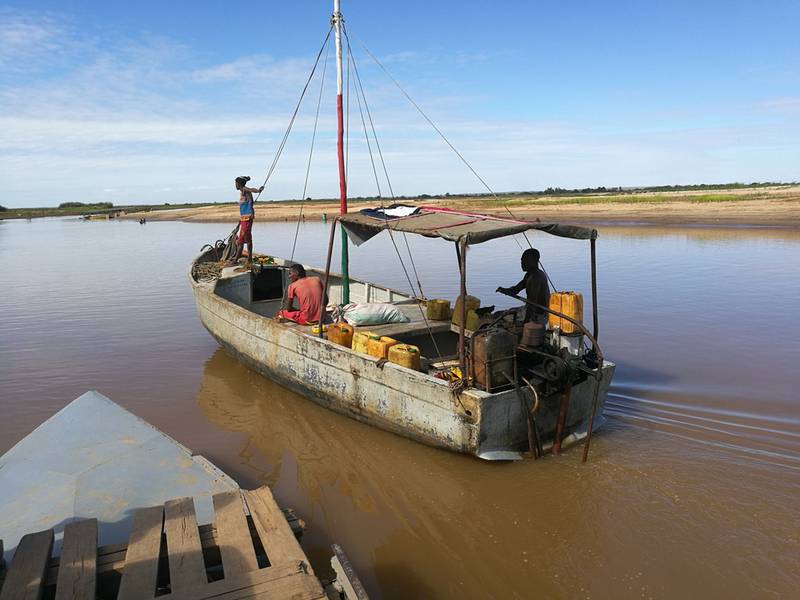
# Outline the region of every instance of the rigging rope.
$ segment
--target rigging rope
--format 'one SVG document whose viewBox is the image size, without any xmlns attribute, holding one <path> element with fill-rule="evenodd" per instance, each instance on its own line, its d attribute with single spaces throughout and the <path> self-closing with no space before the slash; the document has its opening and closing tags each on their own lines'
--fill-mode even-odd
<svg viewBox="0 0 800 600">
<path fill-rule="evenodd" d="M 321 76 L 320 89 L 318 99 L 312 136 L 303 189 L 301 197 L 300 208 L 295 231 L 290 260 L 293 260 L 301 222 L 303 214 L 304 203 L 306 196 L 315 143 L 322 97 L 324 88 L 330 45 L 326 44 L 327 48 Z"/>
<path fill-rule="evenodd" d="M 289 123 L 265 177 L 262 187 L 266 185 L 273 174 L 280 158 L 297 117 L 300 107 L 318 66 L 323 50 L 327 49 L 323 69 L 311 145 L 301 201 L 300 212 L 294 238 L 291 256 L 293 260 L 307 188 L 314 147 L 329 52 L 328 41 L 335 26 L 331 25 L 316 57 L 314 64 L 290 119 Z M 346 148 L 347 158 L 345 170 L 349 170 L 349 122 L 350 68 L 351 60 L 356 75 L 357 85 L 356 95 L 359 102 L 359 107 L 379 196 L 381 197 L 380 186 L 358 92 L 360 90 L 371 128 L 391 197 L 395 198 L 386 166 L 356 64 L 347 30 L 343 27 L 347 43 L 348 57 L 347 80 L 347 144 Z M 359 39 L 364 50 L 392 81 L 409 101 L 491 194 L 496 198 L 495 193 L 427 115 L 369 50 L 363 42 Z M 402 267 L 412 293 L 416 295 L 412 281 L 393 236 L 391 227 L 389 227 L 390 238 Z M 407 238 L 404 233 L 405 242 L 420 292 L 420 298 L 424 299 L 422 288 Z M 417 302 L 421 314 L 438 356 L 442 356 L 421 305 Z M 262 192 L 258 191 L 255 200 L 259 199 Z M 527 235 L 523 234 L 530 247 Z M 514 217 L 506 205 L 506 210 Z"/>
<path fill-rule="evenodd" d="M 284 148 L 296 118 L 303 99 L 317 67 L 323 51 L 326 47 L 328 41 L 333 30 L 333 26 L 331 25 L 316 58 L 313 68 L 306 82 L 288 125 L 287 129 L 277 150 L 274 158 L 269 168 L 265 179 L 262 185 L 266 185 L 273 173 Z M 262 192 L 259 192 L 254 200 L 258 200 Z"/>
<path fill-rule="evenodd" d="M 364 50 L 389 78 L 407 99 L 453 151 L 489 192 L 493 197 L 498 198 L 497 194 L 493 190 L 464 157 L 415 101 L 411 97 L 400 84 L 388 71 L 380 61 L 373 55 L 360 38 L 358 40 Z M 541 264 L 540 260 L 540 265 L 547 278 L 548 282 L 554 291 L 556 288 L 547 272 Z M 529 248 L 533 247 L 526 233 L 522 231 L 522 234 L 528 244 Z M 518 219 L 505 204 L 504 208 L 513 219 Z M 523 247 L 516 236 L 512 236 L 521 250 Z M 349 48 L 349 37 L 345 29 L 345 36 L 348 41 Z M 388 182 L 388 173 L 386 176 Z"/>
<path fill-rule="evenodd" d="M 356 88 L 356 95 L 359 111 L 364 132 L 373 173 L 375 180 L 378 193 L 378 197 L 381 201 L 381 207 L 383 204 L 382 193 L 379 178 L 375 164 L 369 135 L 364 117 L 364 114 L 361 102 L 361 97 L 363 94 L 363 88 L 359 94 L 358 84 L 354 84 Z M 358 81 L 358 74 L 357 67 L 353 67 L 356 74 L 356 81 Z M 353 58 L 353 63 L 355 66 L 355 61 Z"/>
<path fill-rule="evenodd" d="M 358 98 L 358 90 L 364 99 L 364 104 L 369 120 L 372 133 L 382 166 L 389 190 L 390 196 L 394 199 L 394 194 L 380 147 L 371 113 L 369 109 L 355 58 L 353 58 L 353 67 L 356 78 L 357 94 Z M 345 38 L 348 44 L 348 51 L 352 53 L 346 28 L 344 30 Z M 369 141 L 369 135 L 366 130 L 366 125 L 364 125 L 365 135 Z M 377 182 L 377 172 L 376 174 L 376 184 Z M 380 186 L 379 189 L 379 195 L 380 193 Z"/>
<path fill-rule="evenodd" d="M 411 97 L 400 84 L 389 72 L 379 60 L 373 55 L 360 38 L 357 39 L 365 51 L 395 85 L 420 114 L 439 135 L 442 139 L 489 192 L 494 198 L 498 198 L 497 194 L 477 172 L 460 152 L 455 147 L 445 135 Z M 529 246 L 532 247 L 527 235 L 523 231 L 523 234 Z M 516 219 L 506 205 L 505 210 L 514 218 Z M 514 236 L 516 242 L 521 249 L 522 247 L 518 239 Z"/>
<path fill-rule="evenodd" d="M 454 146 L 444 134 L 427 115 L 422 109 L 410 96 L 394 77 L 388 71 L 384 66 L 371 52 L 362 41 L 358 38 L 359 42 L 365 51 L 372 59 L 383 71 L 408 100 L 454 152 L 490 193 L 492 196 L 497 197 L 497 195 L 486 182 Z"/>
<path fill-rule="evenodd" d="M 353 55 L 347 31 L 343 28 L 347 45 L 348 63 L 352 60 L 356 83 L 356 94 L 368 148 L 379 196 L 381 196 L 379 179 L 375 165 L 365 121 L 361 104 L 361 97 L 363 97 L 364 105 L 368 115 L 373 135 L 392 198 L 394 197 L 386 166 L 381 152 L 374 125 L 363 88 L 355 59 Z M 418 299 L 425 299 L 407 239 L 406 246 L 409 254 L 419 290 L 419 294 L 417 301 L 417 305 L 438 357 L 443 357 L 432 331 L 424 311 Z M 392 228 L 388 226 L 389 236 L 410 288 L 413 295 L 417 296 L 415 289 L 398 247 L 395 241 Z"/>
<path fill-rule="evenodd" d="M 356 62 L 353 57 L 353 65 L 358 87 L 364 100 L 364 104 L 370 124 L 373 136 L 389 191 L 391 197 L 394 201 L 395 197 L 384 158 L 382 152 L 372 117 L 369 108 Z M 425 298 L 420 278 L 417 271 L 406 233 L 402 233 L 407 251 L 417 283 L 421 298 Z M 352 55 L 349 38 L 346 28 L 344 28 L 344 32 L 348 47 L 348 52 Z M 378 184 L 378 190 L 380 195 L 380 187 Z M 391 236 L 391 227 L 389 227 L 390 234 Z M 376 173 L 376 184 L 378 178 Z M 372 159 L 371 152 L 369 157 Z"/>
</svg>

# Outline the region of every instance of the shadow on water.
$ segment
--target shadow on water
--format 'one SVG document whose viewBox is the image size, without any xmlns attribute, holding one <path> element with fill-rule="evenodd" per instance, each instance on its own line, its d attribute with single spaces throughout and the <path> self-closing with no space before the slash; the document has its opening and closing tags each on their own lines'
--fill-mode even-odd
<svg viewBox="0 0 800 600">
<path fill-rule="evenodd" d="M 696 443 L 727 449 L 734 454 L 747 459 L 800 471 L 800 418 L 763 413 L 751 402 L 738 411 L 729 397 L 712 397 L 709 393 L 674 386 L 676 378 L 667 372 L 629 363 L 618 367 L 606 404 L 605 415 L 634 426 L 643 427 Z"/>
<path fill-rule="evenodd" d="M 650 366 L 643 366 L 642 364 L 630 362 L 617 365 L 612 386 L 624 386 L 626 385 L 655 387 L 668 385 L 675 380 L 675 375 L 664 369 L 657 369 Z"/>
</svg>

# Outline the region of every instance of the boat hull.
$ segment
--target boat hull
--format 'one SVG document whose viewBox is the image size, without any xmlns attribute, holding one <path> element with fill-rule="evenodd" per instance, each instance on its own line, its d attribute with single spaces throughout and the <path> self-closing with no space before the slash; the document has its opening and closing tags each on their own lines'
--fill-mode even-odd
<svg viewBox="0 0 800 600">
<path fill-rule="evenodd" d="M 446 382 L 434 380 L 414 371 L 389 363 L 378 366 L 378 360 L 372 357 L 349 352 L 329 341 L 298 333 L 271 319 L 255 314 L 215 295 L 195 288 L 195 298 L 201 322 L 209 332 L 229 353 L 252 369 L 324 406 L 356 419 L 425 443 L 461 452 L 473 453 L 477 447 L 477 427 L 468 414 L 456 414 L 452 407 L 452 395 Z"/>
<path fill-rule="evenodd" d="M 203 325 L 225 350 L 250 368 L 330 409 L 360 421 L 429 445 L 489 459 L 521 458 L 521 453 L 528 449 L 527 420 L 518 395 L 514 390 L 491 394 L 471 388 L 455 395 L 446 381 L 356 352 L 260 315 L 215 294 L 213 282 L 197 282 L 191 279 L 198 314 Z M 585 431 L 593 395 L 594 381 L 590 380 L 573 387 L 566 430 L 574 432 L 573 438 L 578 440 Z M 547 442 L 547 432 L 555 429 L 558 408 L 553 399 L 544 398 L 537 416 L 537 423 Z M 601 382 L 600 401 L 604 401 L 614 366 L 608 363 Z"/>
</svg>

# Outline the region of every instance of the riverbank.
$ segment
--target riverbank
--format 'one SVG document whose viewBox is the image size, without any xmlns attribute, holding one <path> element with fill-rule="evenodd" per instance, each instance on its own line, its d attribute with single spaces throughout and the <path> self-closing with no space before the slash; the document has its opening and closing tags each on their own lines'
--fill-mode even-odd
<svg viewBox="0 0 800 600">
<path fill-rule="evenodd" d="M 148 218 L 159 211 L 169 211 L 177 208 L 188 209 L 193 209 L 215 205 L 207 203 L 188 203 L 177 205 L 164 204 L 158 205 L 136 205 L 114 206 L 109 203 L 101 204 L 85 204 L 78 206 L 55 207 L 7 208 L 0 210 L 0 220 L 29 219 L 27 220 L 49 217 L 80 217 L 107 218 L 111 219 L 125 216 L 127 212 L 136 211 L 136 219 L 140 218 L 139 213 L 147 213 Z"/>
<path fill-rule="evenodd" d="M 562 195 L 546 195 L 482 197 L 461 196 L 433 197 L 422 200 L 401 200 L 406 204 L 417 205 L 432 204 L 443 207 L 488 213 L 508 217 L 510 212 L 517 218 L 580 223 L 643 223 L 681 225 L 738 225 L 800 227 L 800 186 L 777 186 L 768 188 L 716 190 L 712 193 L 703 191 L 615 193 L 566 196 Z M 307 220 L 320 220 L 323 216 L 332 217 L 340 211 L 338 201 L 316 201 L 298 202 L 284 201 L 280 202 L 260 202 L 257 206 L 257 219 L 261 221 L 296 221 L 300 215 Z M 155 212 L 129 212 L 120 218 L 138 219 L 143 217 L 153 221 L 234 222 L 238 219 L 238 206 L 233 204 L 172 209 Z M 377 200 L 350 201 L 350 211 L 377 204 Z"/>
</svg>

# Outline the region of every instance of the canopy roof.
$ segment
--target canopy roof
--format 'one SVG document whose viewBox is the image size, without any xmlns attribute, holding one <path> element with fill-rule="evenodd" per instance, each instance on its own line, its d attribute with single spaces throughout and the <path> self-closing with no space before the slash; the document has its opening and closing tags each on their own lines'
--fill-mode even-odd
<svg viewBox="0 0 800 600">
<path fill-rule="evenodd" d="M 346 214 L 339 218 L 352 242 L 358 246 L 368 240 L 381 231 L 386 229 L 455 241 L 465 238 L 467 244 L 476 244 L 497 238 L 521 233 L 533 229 L 562 237 L 576 239 L 597 239 L 597 233 L 595 229 L 576 226 L 504 218 L 437 207 L 426 206 L 393 205 L 387 208 L 365 209 L 357 213 Z"/>
</svg>

